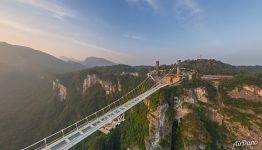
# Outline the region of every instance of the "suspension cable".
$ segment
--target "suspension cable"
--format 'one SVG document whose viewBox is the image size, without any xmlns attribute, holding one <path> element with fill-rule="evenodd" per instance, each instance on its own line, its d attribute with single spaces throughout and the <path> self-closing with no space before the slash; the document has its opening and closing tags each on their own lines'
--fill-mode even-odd
<svg viewBox="0 0 262 150">
<path fill-rule="evenodd" d="M 37 145 L 38 144 L 44 141 L 45 141 L 45 147 L 47 143 L 48 144 L 47 142 L 46 144 L 46 140 L 51 137 L 60 133 L 63 133 L 63 137 L 64 135 L 64 131 L 75 125 L 76 125 L 81 122 L 85 120 L 87 120 L 88 123 L 88 118 L 95 114 L 96 114 L 100 111 L 105 109 L 109 106 L 114 103 L 116 104 L 118 101 L 121 105 L 121 100 L 126 96 L 128 95 L 137 89 L 145 83 L 150 77 L 151 76 L 146 76 L 148 77 L 144 80 L 134 88 L 124 95 L 111 103 L 110 104 L 95 112 L 74 123 L 73 124 L 68 126 L 57 132 L 56 132 L 53 134 L 33 144 L 23 149 L 24 150 Z M 150 87 L 149 89 L 151 89 L 157 86 L 163 78 L 167 77 L 174 69 L 176 67 L 174 67 L 170 69 L 166 75 L 162 77 L 159 81 Z"/>
</svg>

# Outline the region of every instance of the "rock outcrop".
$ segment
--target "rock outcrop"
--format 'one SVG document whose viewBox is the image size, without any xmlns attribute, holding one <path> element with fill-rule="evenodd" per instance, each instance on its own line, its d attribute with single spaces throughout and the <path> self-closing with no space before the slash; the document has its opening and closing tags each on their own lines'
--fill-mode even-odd
<svg viewBox="0 0 262 150">
<path fill-rule="evenodd" d="M 243 89 L 252 93 L 258 96 L 262 97 L 262 89 L 259 87 L 252 85 L 246 85 L 242 87 L 244 88 Z"/>
<path fill-rule="evenodd" d="M 166 138 L 166 136 L 172 132 L 172 122 L 169 117 L 168 119 L 167 112 L 169 108 L 168 104 L 164 104 L 162 105 L 157 107 L 156 110 L 148 112 L 147 118 L 149 122 L 149 136 L 147 140 L 146 141 L 146 149 L 148 150 L 163 149 L 163 147 L 161 147 L 160 142 Z"/>
<path fill-rule="evenodd" d="M 175 118 L 177 121 L 179 125 L 181 119 L 189 113 L 190 113 L 193 111 L 189 109 L 184 105 L 182 104 L 187 103 L 189 103 L 194 104 L 195 102 L 195 100 L 194 100 L 192 91 L 188 90 L 185 93 L 185 95 L 181 95 L 180 97 L 174 97 L 174 109 L 176 113 L 175 116 Z"/>
<path fill-rule="evenodd" d="M 262 98 L 262 89 L 259 87 L 252 85 L 245 85 L 241 87 L 237 87 L 233 90 L 229 92 L 228 91 L 228 95 L 232 98 L 242 98 L 248 100 L 261 100 Z"/>
<path fill-rule="evenodd" d="M 129 75 L 137 77 L 139 76 L 139 73 L 137 72 L 128 72 L 130 73 L 126 72 L 122 72 L 120 75 L 122 76 Z"/>
<path fill-rule="evenodd" d="M 62 85 L 58 79 L 54 81 L 53 82 L 53 90 L 55 90 L 57 92 L 60 99 L 60 101 L 64 101 L 67 97 L 67 88 L 63 85 Z"/>
<path fill-rule="evenodd" d="M 120 82 L 121 81 L 117 81 L 117 83 L 116 84 L 111 81 L 105 81 L 98 78 L 96 74 L 88 74 L 86 78 L 84 79 L 83 84 L 83 89 L 82 93 L 85 94 L 86 94 L 87 89 L 94 85 L 95 84 L 100 84 L 105 91 L 107 95 L 113 94 L 113 93 L 122 91 L 122 86 Z"/>
<path fill-rule="evenodd" d="M 207 103 L 208 99 L 207 96 L 207 92 L 205 88 L 203 87 L 197 87 L 199 88 L 195 88 L 194 91 L 196 94 L 198 100 L 202 102 Z"/>
</svg>

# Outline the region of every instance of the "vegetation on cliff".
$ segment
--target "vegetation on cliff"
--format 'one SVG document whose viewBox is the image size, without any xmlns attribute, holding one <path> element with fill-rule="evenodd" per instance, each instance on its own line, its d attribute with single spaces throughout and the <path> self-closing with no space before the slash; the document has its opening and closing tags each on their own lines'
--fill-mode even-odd
<svg viewBox="0 0 262 150">
<path fill-rule="evenodd" d="M 261 74 L 259 75 L 242 75 L 236 76 L 233 80 L 221 82 L 221 84 L 219 88 L 223 101 L 224 105 L 228 107 L 224 109 L 225 113 L 231 116 L 232 121 L 237 121 L 241 123 L 243 125 L 251 127 L 251 122 L 253 122 L 257 119 L 256 115 L 261 115 L 262 113 L 262 101 L 256 101 L 248 100 L 241 98 L 233 98 L 228 95 L 228 92 L 236 88 L 241 88 L 245 85 L 255 85 L 259 87 L 262 87 L 262 76 Z M 250 110 L 254 112 L 256 114 L 250 114 L 242 112 L 239 111 L 242 110 Z M 261 123 L 260 125 L 261 122 L 254 122 L 257 123 L 260 127 Z"/>
<path fill-rule="evenodd" d="M 182 62 L 181 67 L 188 67 L 197 70 L 198 75 L 205 74 L 232 74 L 236 77 L 232 80 L 222 81 L 217 89 L 211 82 L 201 80 L 196 76 L 197 78 L 190 81 L 185 80 L 180 86 L 163 88 L 148 98 L 150 100 L 149 105 L 142 103 L 127 112 L 125 118 L 127 119 L 123 122 L 107 136 L 97 132 L 78 146 L 79 149 L 85 148 L 90 150 L 97 149 L 112 149 L 116 150 L 136 147 L 140 149 L 145 149 L 145 140 L 149 135 L 149 128 L 147 114 L 163 104 L 168 104 L 169 107 L 166 116 L 174 120 L 175 113 L 174 107 L 174 97 L 178 97 L 185 94 L 185 89 L 189 90 L 200 87 L 205 87 L 207 93 L 208 103 L 204 103 L 200 102 L 194 105 L 187 106 L 194 111 L 183 118 L 176 130 L 176 143 L 181 148 L 187 145 L 201 141 L 210 149 L 220 149 L 224 143 L 225 139 L 231 137 L 229 131 L 224 127 L 209 119 L 206 115 L 209 113 L 208 108 L 214 108 L 219 109 L 219 113 L 229 116 L 231 122 L 238 122 L 244 126 L 251 127 L 254 123 L 261 127 L 262 121 L 256 116 L 262 114 L 261 105 L 261 101 L 248 101 L 244 99 L 236 99 L 229 97 L 227 93 L 237 87 L 240 87 L 246 84 L 255 85 L 261 88 L 262 84 L 262 75 L 246 74 L 238 75 L 244 70 L 239 70 L 233 66 L 210 60 L 198 60 L 194 61 L 188 61 Z M 27 112 L 22 117 L 15 120 L 24 128 L 17 130 L 17 137 L 24 140 L 18 141 L 14 139 L 16 146 L 10 147 L 10 149 L 15 149 L 24 147 L 65 127 L 105 106 L 120 97 L 125 93 L 133 88 L 145 78 L 150 67 L 132 67 L 124 65 L 118 65 L 109 67 L 99 67 L 48 77 L 39 81 L 34 78 L 30 78 L 31 81 L 37 83 L 36 86 L 29 87 L 35 89 L 33 95 L 23 95 L 22 99 L 31 98 L 22 102 L 28 105 L 22 112 Z M 83 88 L 83 82 L 88 74 L 95 74 L 99 79 L 111 82 L 115 84 L 121 82 L 122 90 L 108 95 L 99 83 L 93 85 L 87 89 L 86 94 L 82 94 Z M 51 81 L 57 78 L 67 89 L 67 97 L 62 103 L 59 98 L 51 86 Z M 163 146 L 173 143 L 170 135 L 165 139 L 161 139 L 159 144 Z M 11 135 L 11 132 L 5 131 L 0 138 Z M 130 75 L 129 72 L 138 72 L 139 76 Z M 10 101 L 10 105 L 3 110 L 10 109 L 14 102 Z M 0 140 L 1 142 L 8 146 L 7 140 Z M 6 124 L 0 123 L 0 127 L 7 128 Z M 202 133 L 204 138 L 193 136 Z M 221 102 L 227 107 L 222 109 Z M 254 114 L 244 112 L 251 110 Z M 170 66 L 164 65 L 163 68 L 170 68 Z M 11 119 L 6 122 L 13 124 Z M 9 115 L 2 115 L 4 119 Z M 36 97 L 35 102 L 31 97 Z M 19 110 L 15 108 L 14 113 Z M 31 86 L 29 82 L 25 84 Z M 9 145 L 14 145 L 10 142 Z M 17 94 L 23 94 L 23 92 Z"/>
</svg>

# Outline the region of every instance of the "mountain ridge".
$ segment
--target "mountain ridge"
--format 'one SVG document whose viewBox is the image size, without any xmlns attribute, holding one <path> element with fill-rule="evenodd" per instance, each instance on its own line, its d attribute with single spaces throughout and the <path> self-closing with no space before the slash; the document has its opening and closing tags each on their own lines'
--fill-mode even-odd
<svg viewBox="0 0 262 150">
<path fill-rule="evenodd" d="M 31 70 L 38 71 L 48 71 L 52 73 L 61 73 L 75 71 L 83 68 L 84 67 L 80 64 L 72 63 L 65 62 L 47 53 L 27 47 L 23 46 L 13 45 L 7 43 L 1 42 L 0 45 L 0 54 L 1 58 L 0 62 L 1 64 L 5 64 L 14 68 L 15 69 L 25 69 L 28 71 L 33 71 Z"/>
<path fill-rule="evenodd" d="M 83 65 L 87 68 L 97 67 L 104 66 L 110 66 L 117 65 L 117 63 L 111 61 L 104 58 L 96 57 L 88 57 L 83 60 L 79 60 L 72 58 L 71 58 L 64 56 L 60 56 L 59 59 L 60 59 L 67 62 L 74 62 L 79 63 Z"/>
</svg>

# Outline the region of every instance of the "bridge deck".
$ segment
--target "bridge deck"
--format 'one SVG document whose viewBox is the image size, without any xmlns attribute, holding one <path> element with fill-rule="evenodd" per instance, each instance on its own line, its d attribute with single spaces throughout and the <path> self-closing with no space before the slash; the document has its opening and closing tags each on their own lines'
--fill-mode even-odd
<svg viewBox="0 0 262 150">
<path fill-rule="evenodd" d="M 64 136 L 55 142 L 41 149 L 48 150 L 65 150 L 69 149 L 90 135 L 112 121 L 119 116 L 131 108 L 136 105 L 147 97 L 149 96 L 161 88 L 167 86 L 167 84 L 158 84 L 158 85 L 154 87 L 142 94 L 130 100 L 122 105 L 121 105 L 99 117 L 94 119 L 83 125 L 73 132 L 69 134 Z"/>
</svg>

